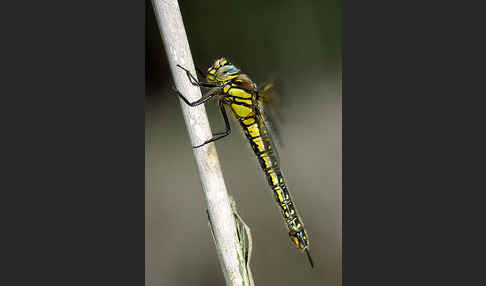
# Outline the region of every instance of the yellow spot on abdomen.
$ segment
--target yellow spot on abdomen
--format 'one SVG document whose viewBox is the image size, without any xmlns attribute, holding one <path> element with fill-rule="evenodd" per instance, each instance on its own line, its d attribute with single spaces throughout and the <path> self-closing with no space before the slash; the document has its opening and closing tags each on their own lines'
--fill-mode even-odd
<svg viewBox="0 0 486 286">
<path fill-rule="evenodd" d="M 257 124 L 254 124 L 248 127 L 247 126 L 248 133 L 249 131 L 250 136 L 255 137 L 260 135 L 259 128 Z"/>
<path fill-rule="evenodd" d="M 294 243 L 295 244 L 298 246 L 299 246 L 299 241 L 297 237 L 293 236 L 291 236 L 291 239 Z"/>
<path fill-rule="evenodd" d="M 250 118 L 243 120 L 243 123 L 247 125 L 249 125 L 255 122 L 255 119 L 253 118 Z"/>
<path fill-rule="evenodd" d="M 270 177 L 272 181 L 272 185 L 274 185 L 274 186 L 278 184 L 278 181 L 277 176 L 274 171 L 274 170 L 271 169 L 267 171 L 267 172 Z"/>
<path fill-rule="evenodd" d="M 261 137 L 256 138 L 251 140 L 256 144 L 259 151 L 261 152 L 265 151 L 264 144 L 263 146 L 263 141 Z"/>
<path fill-rule="evenodd" d="M 231 106 L 233 110 L 236 114 L 237 116 L 244 117 L 248 117 L 251 113 L 252 115 L 253 111 L 252 108 L 242 105 L 234 103 L 235 104 L 231 104 Z"/>
<path fill-rule="evenodd" d="M 282 194 L 282 190 L 280 189 L 276 189 L 275 191 L 277 194 L 278 198 L 280 202 L 283 202 L 284 199 Z"/>
<path fill-rule="evenodd" d="M 263 153 L 260 157 L 262 158 L 265 164 L 265 167 L 268 168 L 271 166 L 271 161 L 267 153 Z"/>
</svg>

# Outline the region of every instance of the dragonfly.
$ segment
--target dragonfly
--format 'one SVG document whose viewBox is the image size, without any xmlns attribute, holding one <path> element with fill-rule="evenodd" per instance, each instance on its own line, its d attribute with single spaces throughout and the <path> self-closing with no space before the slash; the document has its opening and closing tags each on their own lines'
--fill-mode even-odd
<svg viewBox="0 0 486 286">
<path fill-rule="evenodd" d="M 311 267 L 315 267 L 309 251 L 309 239 L 307 235 L 301 218 L 298 214 L 294 203 L 290 195 L 283 173 L 280 168 L 279 159 L 274 141 L 274 136 L 276 127 L 268 109 L 269 104 L 272 100 L 272 94 L 273 82 L 269 82 L 260 88 L 245 74 L 238 68 L 225 58 L 221 58 L 214 61 L 205 74 L 197 68 L 197 73 L 205 78 L 207 82 L 201 82 L 185 68 L 177 64 L 186 74 L 192 85 L 211 89 L 198 100 L 191 102 L 181 93 L 175 90 L 178 96 L 188 105 L 193 107 L 202 104 L 215 97 L 219 98 L 219 108 L 225 124 L 225 130 L 215 134 L 209 139 L 203 143 L 192 148 L 198 148 L 230 135 L 231 129 L 225 106 L 228 106 L 235 118 L 239 123 L 255 154 L 275 197 L 289 232 L 290 241 L 300 250 L 306 253 Z"/>
</svg>

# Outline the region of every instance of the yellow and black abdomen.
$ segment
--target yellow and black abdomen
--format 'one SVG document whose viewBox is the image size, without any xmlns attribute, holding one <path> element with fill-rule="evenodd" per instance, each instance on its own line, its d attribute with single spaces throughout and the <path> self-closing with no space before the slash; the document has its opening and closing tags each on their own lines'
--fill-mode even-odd
<svg viewBox="0 0 486 286">
<path fill-rule="evenodd" d="M 238 119 L 241 125 L 259 162 L 261 167 L 274 194 L 277 202 L 281 210 L 285 222 L 289 230 L 289 235 L 293 243 L 302 251 L 307 249 L 309 244 L 308 238 L 305 232 L 303 224 L 298 215 L 289 193 L 283 174 L 279 167 L 278 159 L 272 149 L 272 145 L 265 131 L 262 120 L 256 115 Z"/>
<path fill-rule="evenodd" d="M 230 105 L 233 112 L 240 123 L 245 134 L 248 139 L 271 188 L 282 213 L 285 222 L 289 230 L 289 235 L 293 243 L 302 251 L 306 251 L 309 246 L 309 241 L 304 229 L 303 223 L 297 213 L 296 209 L 288 191 L 287 185 L 279 166 L 279 162 L 272 148 L 272 143 L 262 117 L 258 110 L 257 104 L 257 93 L 251 90 L 257 89 L 248 77 L 241 75 L 234 81 L 224 86 L 223 90 L 225 94 L 225 102 Z"/>
</svg>

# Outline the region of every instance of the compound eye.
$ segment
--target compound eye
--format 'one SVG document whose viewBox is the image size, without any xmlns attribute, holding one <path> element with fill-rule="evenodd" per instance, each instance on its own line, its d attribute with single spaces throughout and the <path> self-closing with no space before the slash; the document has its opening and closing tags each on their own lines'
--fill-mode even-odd
<svg viewBox="0 0 486 286">
<path fill-rule="evenodd" d="M 224 74 L 231 75 L 237 74 L 240 70 L 234 66 L 232 65 L 228 65 L 223 67 L 220 69 L 220 72 Z"/>
</svg>

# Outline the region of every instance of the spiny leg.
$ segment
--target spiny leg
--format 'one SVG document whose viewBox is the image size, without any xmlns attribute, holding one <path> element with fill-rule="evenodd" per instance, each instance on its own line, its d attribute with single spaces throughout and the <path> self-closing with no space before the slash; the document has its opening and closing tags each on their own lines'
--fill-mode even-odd
<svg viewBox="0 0 486 286">
<path fill-rule="evenodd" d="M 231 133 L 231 129 L 230 125 L 226 111 L 224 107 L 224 103 L 222 99 L 220 99 L 219 102 L 220 110 L 224 120 L 225 124 L 225 130 L 224 132 L 220 132 L 213 135 L 214 137 L 206 141 L 202 144 L 197 146 L 193 146 L 193 148 L 198 148 L 203 146 L 207 144 L 218 140 L 223 138 L 227 136 Z"/>
<path fill-rule="evenodd" d="M 210 83 L 200 82 L 190 73 L 190 71 L 183 67 L 178 64 L 176 66 L 184 70 L 191 83 L 192 84 L 201 87 L 219 87 L 220 85 L 214 83 Z M 201 72 L 200 70 L 199 72 Z"/>
</svg>

